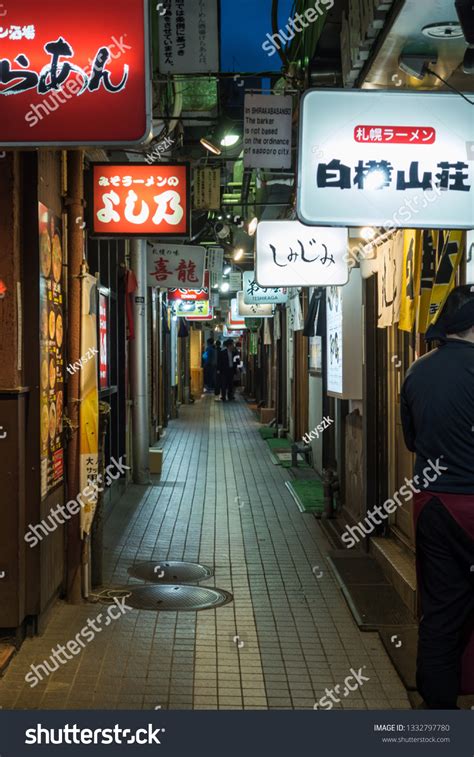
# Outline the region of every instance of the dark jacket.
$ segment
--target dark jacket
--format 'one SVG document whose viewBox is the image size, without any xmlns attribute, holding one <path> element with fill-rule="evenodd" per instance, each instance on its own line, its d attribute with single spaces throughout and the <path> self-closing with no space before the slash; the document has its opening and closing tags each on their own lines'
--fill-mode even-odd
<svg viewBox="0 0 474 757">
<path fill-rule="evenodd" d="M 226 373 L 230 372 L 233 374 L 235 374 L 237 366 L 240 362 L 239 352 L 234 348 L 232 350 L 232 369 L 229 365 L 229 363 L 227 347 L 223 347 L 219 353 L 218 360 L 218 370 L 222 373 Z M 239 358 L 236 360 L 235 358 Z"/>
<path fill-rule="evenodd" d="M 417 360 L 408 371 L 401 391 L 401 416 L 405 442 L 409 450 L 416 453 L 415 473 L 420 476 L 429 459 L 434 462 L 439 458 L 446 469 L 429 487 L 430 491 L 449 492 L 461 494 L 474 494 L 474 343 L 449 338 L 442 346 Z"/>
</svg>

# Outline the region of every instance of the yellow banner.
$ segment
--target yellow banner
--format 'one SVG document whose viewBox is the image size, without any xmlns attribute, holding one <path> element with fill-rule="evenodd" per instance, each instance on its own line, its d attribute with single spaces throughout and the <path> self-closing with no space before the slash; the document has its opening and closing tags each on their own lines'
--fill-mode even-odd
<svg viewBox="0 0 474 757">
<path fill-rule="evenodd" d="M 429 324 L 435 323 L 444 304 L 449 294 L 455 286 L 455 278 L 462 258 L 464 247 L 464 232 L 459 230 L 455 230 L 445 233 L 444 243 L 438 266 L 430 300 L 429 313 Z"/>
<path fill-rule="evenodd" d="M 81 345 L 82 363 L 80 378 L 80 395 L 81 399 L 80 412 L 80 481 L 82 497 L 81 520 L 81 533 L 89 535 L 97 503 L 97 495 L 93 487 L 89 487 L 89 481 L 96 482 L 98 474 L 99 409 L 97 357 L 98 352 L 97 335 L 97 281 L 93 276 L 87 274 L 82 277 Z"/>
<path fill-rule="evenodd" d="M 400 318 L 398 328 L 401 330 L 410 332 L 414 329 L 417 301 L 420 289 L 421 263 L 421 232 L 417 230 L 405 230 L 404 235 L 403 267 L 402 278 L 402 290 L 401 297 Z"/>
</svg>

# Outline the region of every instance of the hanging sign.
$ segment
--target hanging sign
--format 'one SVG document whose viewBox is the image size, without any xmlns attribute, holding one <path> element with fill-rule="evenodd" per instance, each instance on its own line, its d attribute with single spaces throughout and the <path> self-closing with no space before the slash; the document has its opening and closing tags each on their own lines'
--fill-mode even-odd
<svg viewBox="0 0 474 757">
<path fill-rule="evenodd" d="M 237 293 L 237 312 L 239 317 L 248 318 L 265 318 L 272 317 L 273 313 L 273 304 L 246 304 L 244 300 L 244 294 L 242 291 Z"/>
<path fill-rule="evenodd" d="M 211 210 L 219 210 L 221 206 L 221 168 L 199 168 L 194 170 L 193 179 L 193 205 L 194 209 Z"/>
<path fill-rule="evenodd" d="M 108 345 L 108 341 L 109 301 L 108 293 L 99 290 L 99 329 L 100 343 L 99 347 L 100 361 L 99 371 L 100 389 L 105 389 L 109 387 Z"/>
<path fill-rule="evenodd" d="M 8 146 L 29 145 L 79 146 L 88 144 L 101 145 L 136 145 L 148 138 L 151 126 L 149 87 L 150 78 L 148 44 L 148 3 L 143 0 L 130 0 L 118 3 L 83 1 L 79 7 L 63 0 L 51 0 L 41 3 L 36 0 L 23 0 L 12 4 L 1 16 L 0 117 L 0 144 Z"/>
<path fill-rule="evenodd" d="M 233 272 L 229 274 L 229 285 L 230 291 L 234 291 L 236 292 L 242 290 L 242 274 L 239 272 Z"/>
<path fill-rule="evenodd" d="M 428 92 L 405 92 L 366 90 L 311 90 L 303 96 L 298 161 L 297 214 L 303 223 L 354 227 L 370 225 L 385 228 L 472 228 L 474 213 L 474 164 L 468 148 L 474 132 L 472 107 L 458 95 Z"/>
<path fill-rule="evenodd" d="M 240 330 L 246 328 L 246 324 L 244 319 L 239 315 L 238 309 L 237 298 L 233 298 L 231 301 L 231 306 L 228 315 L 227 325 L 230 330 Z"/>
<path fill-rule="evenodd" d="M 288 298 L 288 292 L 286 288 L 262 288 L 257 283 L 254 271 L 245 271 L 243 274 L 243 286 L 244 304 L 282 304 L 287 302 Z"/>
<path fill-rule="evenodd" d="M 348 230 L 306 226 L 298 221 L 261 221 L 257 227 L 256 242 L 256 278 L 260 287 L 330 286 L 347 284 L 349 271 L 347 260 L 348 240 Z"/>
<path fill-rule="evenodd" d="M 191 289 L 172 289 L 168 290 L 168 301 L 179 301 L 188 302 L 209 300 L 210 296 L 209 271 L 205 271 L 204 278 L 204 285 L 202 289 L 193 290 Z"/>
<path fill-rule="evenodd" d="M 190 232 L 189 163 L 152 165 L 133 163 L 93 163 L 89 180 L 92 182 L 92 217 L 90 221 L 91 235 L 98 237 L 187 237 Z"/>
<path fill-rule="evenodd" d="M 179 317 L 194 317 L 192 316 L 204 317 L 209 315 L 211 311 L 210 302 L 207 300 L 205 301 L 186 302 L 180 301 L 176 301 L 173 305 L 174 312 Z"/>
<path fill-rule="evenodd" d="M 215 274 L 219 278 L 222 276 L 224 259 L 224 249 L 220 247 L 213 248 L 208 248 L 208 267 L 211 274 Z"/>
<path fill-rule="evenodd" d="M 192 321 L 210 321 L 214 319 L 214 311 L 212 306 L 211 306 L 207 315 L 202 314 L 200 315 L 186 315 L 187 320 Z"/>
<path fill-rule="evenodd" d="M 218 4 L 217 0 L 165 0 L 157 5 L 159 29 L 158 47 L 159 51 L 159 69 L 161 73 L 170 74 L 185 74 L 219 72 L 219 35 Z"/>
<path fill-rule="evenodd" d="M 84 498 L 80 516 L 81 528 L 82 533 L 90 533 L 97 503 L 97 494 L 89 483 L 97 483 L 98 473 L 99 427 L 99 403 L 97 358 L 87 360 L 80 371 L 80 406 L 79 411 L 80 441 L 80 488 Z M 97 351 L 97 281 L 91 274 L 85 274 L 81 279 L 81 355 L 98 354 L 102 358 L 101 345 Z M 86 496 L 86 491 L 91 492 Z"/>
<path fill-rule="evenodd" d="M 289 169 L 292 164 L 292 97 L 279 95 L 245 95 L 244 122 L 244 168 L 250 168 Z"/>
<path fill-rule="evenodd" d="M 148 256 L 147 265 L 149 286 L 174 289 L 182 287 L 187 288 L 191 286 L 203 287 L 205 259 L 205 248 L 199 246 L 183 245 L 159 245 L 148 246 Z"/>
</svg>

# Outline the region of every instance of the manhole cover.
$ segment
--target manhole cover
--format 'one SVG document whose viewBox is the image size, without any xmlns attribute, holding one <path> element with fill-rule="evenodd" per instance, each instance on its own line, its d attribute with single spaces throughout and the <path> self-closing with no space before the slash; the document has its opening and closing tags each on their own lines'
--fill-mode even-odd
<svg viewBox="0 0 474 757">
<path fill-rule="evenodd" d="M 231 594 L 223 590 L 204 587 L 185 585 L 148 585 L 139 587 L 130 587 L 131 594 L 126 601 L 127 605 L 136 609 L 158 611 L 162 610 L 175 611 L 194 611 L 217 608 L 234 600 Z"/>
<path fill-rule="evenodd" d="M 167 561 L 161 562 L 158 560 L 154 561 L 146 561 L 134 564 L 128 570 L 129 575 L 142 580 L 158 583 L 176 583 L 197 582 L 213 575 L 212 569 L 206 566 L 194 563 L 181 561 Z"/>
</svg>

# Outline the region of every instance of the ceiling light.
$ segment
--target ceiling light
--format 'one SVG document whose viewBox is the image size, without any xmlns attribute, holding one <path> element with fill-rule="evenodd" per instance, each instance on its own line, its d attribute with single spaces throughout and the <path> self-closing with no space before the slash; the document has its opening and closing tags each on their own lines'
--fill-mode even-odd
<svg viewBox="0 0 474 757">
<path fill-rule="evenodd" d="M 244 250 L 242 248 L 238 248 L 240 249 L 235 250 L 233 257 L 234 261 L 238 261 L 242 258 L 244 254 Z"/>
<path fill-rule="evenodd" d="M 248 229 L 248 233 L 250 236 L 254 236 L 256 232 L 258 224 L 258 218 L 254 217 L 249 223 Z"/>
<path fill-rule="evenodd" d="M 222 153 L 221 149 L 215 145 L 208 139 L 204 137 L 200 138 L 200 142 L 207 150 L 213 154 L 220 156 Z"/>
<path fill-rule="evenodd" d="M 221 286 L 221 292 L 225 293 L 230 291 L 230 284 L 227 282 L 223 282 Z"/>
<path fill-rule="evenodd" d="M 422 30 L 423 35 L 431 39 L 442 39 L 447 40 L 451 39 L 455 40 L 464 37 L 460 23 L 456 22 L 439 22 L 425 26 Z"/>
<path fill-rule="evenodd" d="M 360 232 L 360 234 L 361 238 L 367 241 L 371 241 L 375 237 L 376 233 L 374 228 L 370 227 L 363 227 Z"/>
<path fill-rule="evenodd" d="M 228 266 L 225 267 L 223 271 L 223 275 L 227 275 L 231 272 L 232 268 L 229 264 Z"/>
<path fill-rule="evenodd" d="M 220 145 L 227 148 L 228 147 L 232 147 L 238 143 L 241 137 L 237 134 L 229 133 L 225 135 L 224 135 L 222 139 L 220 141 Z"/>
</svg>

